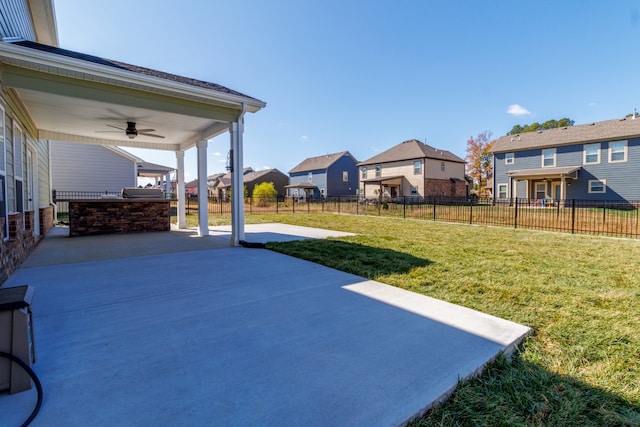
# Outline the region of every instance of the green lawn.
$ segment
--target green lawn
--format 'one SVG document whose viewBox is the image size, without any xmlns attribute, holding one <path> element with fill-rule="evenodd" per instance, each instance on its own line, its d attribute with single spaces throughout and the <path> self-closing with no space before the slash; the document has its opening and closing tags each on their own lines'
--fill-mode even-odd
<svg viewBox="0 0 640 427">
<path fill-rule="evenodd" d="M 268 244 L 268 248 L 488 313 L 533 327 L 535 333 L 524 342 L 517 357 L 509 364 L 499 359 L 481 377 L 462 384 L 449 402 L 414 424 L 420 426 L 514 425 L 593 426 L 640 425 L 640 241 L 438 223 L 423 221 L 345 215 L 296 213 L 247 217 L 247 222 L 279 222 L 353 232 L 358 236 L 339 239 Z"/>
</svg>

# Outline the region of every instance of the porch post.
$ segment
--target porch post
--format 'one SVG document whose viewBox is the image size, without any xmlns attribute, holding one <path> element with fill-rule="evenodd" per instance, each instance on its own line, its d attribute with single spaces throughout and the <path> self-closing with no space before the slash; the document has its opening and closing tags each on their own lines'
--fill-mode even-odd
<svg viewBox="0 0 640 427">
<path fill-rule="evenodd" d="M 241 114 L 237 122 L 231 123 L 230 127 L 231 149 L 231 187 L 232 197 L 231 214 L 232 224 L 231 243 L 232 246 L 238 246 L 240 241 L 245 239 L 244 226 L 244 194 L 242 136 L 243 136 L 243 118 Z"/>
<path fill-rule="evenodd" d="M 170 199 L 171 197 L 170 173 L 167 173 L 165 176 L 165 189 L 166 199 Z"/>
<path fill-rule="evenodd" d="M 560 207 L 564 207 L 564 202 L 566 198 L 566 181 L 565 176 L 563 173 L 561 176 L 560 195 L 560 199 L 559 201 Z"/>
<path fill-rule="evenodd" d="M 206 140 L 202 140 L 197 143 L 198 178 L 198 214 L 199 236 L 208 236 L 209 232 L 208 225 L 208 202 L 207 179 L 207 147 L 208 145 Z"/>
<path fill-rule="evenodd" d="M 179 229 L 186 229 L 185 201 L 185 193 L 184 170 L 184 151 L 180 150 L 181 151 L 176 151 L 177 166 L 176 175 L 177 177 L 176 190 L 178 202 L 178 210 L 177 214 L 178 218 L 178 225 L 177 223 Z"/>
</svg>

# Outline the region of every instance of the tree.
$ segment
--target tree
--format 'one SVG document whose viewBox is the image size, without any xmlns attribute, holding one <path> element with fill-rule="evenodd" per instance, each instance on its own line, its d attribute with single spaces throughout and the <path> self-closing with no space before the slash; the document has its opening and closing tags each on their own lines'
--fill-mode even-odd
<svg viewBox="0 0 640 427">
<path fill-rule="evenodd" d="M 254 187 L 252 194 L 252 198 L 256 201 L 258 206 L 263 207 L 270 206 L 271 202 L 276 200 L 277 195 L 277 191 L 274 186 L 273 182 L 262 182 Z"/>
<path fill-rule="evenodd" d="M 523 133 L 549 129 L 573 126 L 575 122 L 567 117 L 557 120 L 551 119 L 541 124 L 537 122 L 535 122 L 529 125 L 522 125 L 516 124 L 506 135 L 514 135 Z"/>
<path fill-rule="evenodd" d="M 492 158 L 490 151 L 496 140 L 491 140 L 492 133 L 488 131 L 484 131 L 475 138 L 471 137 L 467 140 L 466 156 L 465 160 L 467 161 L 466 168 L 468 174 L 472 177 L 474 184 L 474 188 L 477 188 L 480 193 L 483 193 L 489 175 L 492 169 Z"/>
</svg>

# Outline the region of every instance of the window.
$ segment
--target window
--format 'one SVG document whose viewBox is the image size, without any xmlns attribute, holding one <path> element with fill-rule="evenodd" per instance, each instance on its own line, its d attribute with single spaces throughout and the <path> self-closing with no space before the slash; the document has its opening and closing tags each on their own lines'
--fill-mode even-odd
<svg viewBox="0 0 640 427">
<path fill-rule="evenodd" d="M 506 199 L 508 196 L 508 184 L 504 183 L 505 184 L 498 184 L 498 199 Z"/>
<path fill-rule="evenodd" d="M 609 163 L 622 162 L 627 162 L 627 140 L 621 141 L 611 142 L 609 145 Z"/>
<path fill-rule="evenodd" d="M 411 186 L 410 189 L 412 195 L 417 195 L 418 193 L 418 187 L 416 186 Z"/>
<path fill-rule="evenodd" d="M 547 186 L 546 182 L 540 182 L 535 184 L 535 198 L 538 199 L 544 199 L 546 198 L 546 194 Z"/>
<path fill-rule="evenodd" d="M 510 165 L 510 164 L 514 164 L 514 153 L 506 153 L 505 156 L 505 164 Z"/>
<path fill-rule="evenodd" d="M 308 182 L 312 182 L 313 176 L 312 172 L 309 172 L 308 175 Z"/>
<path fill-rule="evenodd" d="M 375 168 L 375 177 L 381 177 L 381 165 L 376 165 Z"/>
<path fill-rule="evenodd" d="M 362 179 L 366 179 L 367 177 L 367 167 L 362 167 L 361 170 L 361 177 Z"/>
<path fill-rule="evenodd" d="M 592 144 L 584 145 L 584 157 L 583 164 L 600 164 L 600 143 L 595 143 L 597 144 Z"/>
<path fill-rule="evenodd" d="M 556 163 L 556 150 L 557 149 L 554 148 L 550 149 L 543 149 L 542 152 L 542 167 L 554 167 Z"/>
<path fill-rule="evenodd" d="M 348 171 L 343 171 L 343 179 L 342 177 L 343 182 L 348 182 L 349 180 L 349 175 Z"/>
<path fill-rule="evenodd" d="M 588 193 L 606 193 L 606 180 L 589 180 L 588 183 Z"/>
<path fill-rule="evenodd" d="M 14 161 L 13 161 L 15 185 L 14 189 L 15 193 L 15 201 L 14 210 L 17 212 L 24 212 L 23 180 L 24 158 L 23 160 L 24 147 L 23 134 L 22 130 L 17 123 L 14 123 L 13 128 L 13 157 Z"/>
<path fill-rule="evenodd" d="M 445 162 L 441 162 L 441 171 L 445 171 Z"/>
<path fill-rule="evenodd" d="M 421 161 L 417 160 L 419 161 L 414 161 L 414 174 L 417 175 L 421 174 L 422 170 L 422 165 Z"/>
</svg>

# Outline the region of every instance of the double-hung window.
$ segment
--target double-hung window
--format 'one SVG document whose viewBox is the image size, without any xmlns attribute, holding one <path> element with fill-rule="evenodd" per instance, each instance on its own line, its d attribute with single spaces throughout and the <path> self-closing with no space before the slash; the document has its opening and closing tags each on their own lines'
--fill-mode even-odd
<svg viewBox="0 0 640 427">
<path fill-rule="evenodd" d="M 609 163 L 623 162 L 627 162 L 627 140 L 623 141 L 617 141 L 609 143 Z"/>
<path fill-rule="evenodd" d="M 415 161 L 414 162 L 414 174 L 416 175 L 420 175 L 422 172 L 422 162 L 419 160 Z"/>
<path fill-rule="evenodd" d="M 361 167 L 361 178 L 363 179 L 367 179 L 367 167 L 363 167 L 365 166 Z"/>
<path fill-rule="evenodd" d="M 556 150 L 555 148 L 552 148 L 548 149 L 543 149 L 542 152 L 542 167 L 554 167 L 556 164 Z"/>
<path fill-rule="evenodd" d="M 594 144 L 588 144 L 584 145 L 584 155 L 583 164 L 600 164 L 600 146 L 599 142 Z"/>
<path fill-rule="evenodd" d="M 510 153 L 506 153 L 505 156 L 505 164 L 507 165 L 514 164 L 514 153 L 512 152 Z"/>
<path fill-rule="evenodd" d="M 381 165 L 376 165 L 375 168 L 375 177 L 381 177 Z"/>
<path fill-rule="evenodd" d="M 508 196 L 508 184 L 504 183 L 502 184 L 498 184 L 498 199 L 506 199 Z"/>
</svg>

